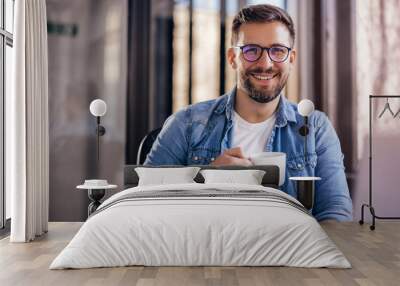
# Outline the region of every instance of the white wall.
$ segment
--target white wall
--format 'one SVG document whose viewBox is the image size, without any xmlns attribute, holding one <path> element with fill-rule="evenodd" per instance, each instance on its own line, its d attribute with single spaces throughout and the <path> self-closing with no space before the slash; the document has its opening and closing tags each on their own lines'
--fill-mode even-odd
<svg viewBox="0 0 400 286">
<path fill-rule="evenodd" d="M 377 130 L 374 130 L 372 164 L 373 168 L 372 177 L 372 182 L 373 204 L 377 216 L 400 216 L 400 154 L 399 150 L 400 142 L 400 132 L 392 135 L 384 135 Z M 354 217 L 355 221 L 360 220 L 361 209 L 361 205 L 368 202 L 369 178 L 368 137 L 365 137 L 363 142 L 365 147 L 362 158 L 360 161 L 359 170 L 356 187 L 353 195 Z M 365 210 L 367 221 L 370 221 L 370 213 L 368 207 Z"/>
</svg>

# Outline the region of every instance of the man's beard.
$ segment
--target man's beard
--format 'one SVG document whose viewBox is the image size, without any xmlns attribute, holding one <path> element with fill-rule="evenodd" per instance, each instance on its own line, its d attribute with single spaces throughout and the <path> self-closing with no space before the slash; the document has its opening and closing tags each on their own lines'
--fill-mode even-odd
<svg viewBox="0 0 400 286">
<path fill-rule="evenodd" d="M 261 103 L 267 103 L 272 101 L 279 96 L 288 79 L 288 76 L 279 82 L 279 84 L 274 89 L 269 91 L 257 89 L 252 83 L 250 79 L 252 73 L 263 73 L 271 74 L 271 70 L 265 71 L 264 71 L 260 69 L 255 69 L 253 70 L 249 70 L 247 71 L 243 74 L 241 74 L 242 83 L 245 90 L 249 97 L 255 101 Z M 278 77 L 279 75 L 280 74 L 276 75 Z"/>
</svg>

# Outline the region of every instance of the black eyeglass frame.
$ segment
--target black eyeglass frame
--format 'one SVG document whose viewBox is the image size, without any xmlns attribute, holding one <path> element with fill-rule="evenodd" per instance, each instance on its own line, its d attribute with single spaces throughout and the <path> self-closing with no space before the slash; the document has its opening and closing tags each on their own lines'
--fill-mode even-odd
<svg viewBox="0 0 400 286">
<path fill-rule="evenodd" d="M 262 56 L 265 49 L 267 52 L 267 54 L 271 61 L 278 63 L 282 63 L 282 62 L 286 61 L 289 56 L 289 55 L 292 50 L 292 48 L 282 45 L 275 45 L 271 47 L 263 47 L 259 45 L 255 44 L 245 44 L 247 45 L 239 46 L 233 46 L 236 48 L 240 48 L 241 51 L 245 60 L 249 62 L 255 62 L 259 60 Z M 261 49 L 261 52 L 258 58 L 252 61 L 247 59 L 245 56 L 245 54 L 243 51 L 244 48 L 249 46 L 253 46 L 257 47 Z M 270 51 L 270 50 L 274 48 L 277 47 L 286 48 L 288 51 L 286 56 L 283 60 L 279 61 L 277 61 L 271 58 Z"/>
</svg>

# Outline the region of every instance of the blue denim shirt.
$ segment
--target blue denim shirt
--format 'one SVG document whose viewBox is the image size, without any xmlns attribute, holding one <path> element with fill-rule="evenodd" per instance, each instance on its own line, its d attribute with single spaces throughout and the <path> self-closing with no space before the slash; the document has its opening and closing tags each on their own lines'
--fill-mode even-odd
<svg viewBox="0 0 400 286">
<path fill-rule="evenodd" d="M 276 115 L 275 127 L 265 147 L 265 151 L 272 151 L 285 152 L 287 156 L 287 165 L 285 183 L 280 189 L 296 198 L 297 196 L 295 183 L 287 178 L 294 176 L 317 176 L 323 178 L 315 184 L 315 201 L 312 213 L 317 220 L 334 219 L 340 221 L 352 221 L 352 205 L 344 172 L 343 157 L 338 137 L 328 118 L 323 112 L 317 111 L 313 112 L 309 118 L 309 132 L 307 144 L 307 160 L 304 159 L 304 138 L 300 135 L 298 130 L 304 123 L 303 117 L 297 112 L 297 105 L 290 102 L 283 96 L 281 96 Z M 236 88 L 232 91 L 216 99 L 191 105 L 174 114 L 167 119 L 151 150 L 146 159 L 145 165 L 208 165 L 226 149 L 231 148 L 233 128 L 232 115 L 236 93 Z"/>
</svg>

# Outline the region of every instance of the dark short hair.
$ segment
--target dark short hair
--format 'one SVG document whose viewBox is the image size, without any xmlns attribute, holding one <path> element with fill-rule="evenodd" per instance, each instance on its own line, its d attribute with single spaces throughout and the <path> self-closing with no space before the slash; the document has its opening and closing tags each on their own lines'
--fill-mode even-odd
<svg viewBox="0 0 400 286">
<path fill-rule="evenodd" d="M 295 32 L 294 25 L 292 19 L 288 13 L 284 10 L 276 6 L 271 5 L 267 4 L 260 4 L 258 5 L 252 5 L 242 8 L 236 15 L 233 20 L 232 27 L 232 33 L 231 44 L 234 44 L 238 37 L 239 30 L 241 25 L 247 23 L 260 23 L 279 22 L 285 25 L 290 33 L 291 41 L 291 45 L 293 46 L 295 38 Z"/>
</svg>

